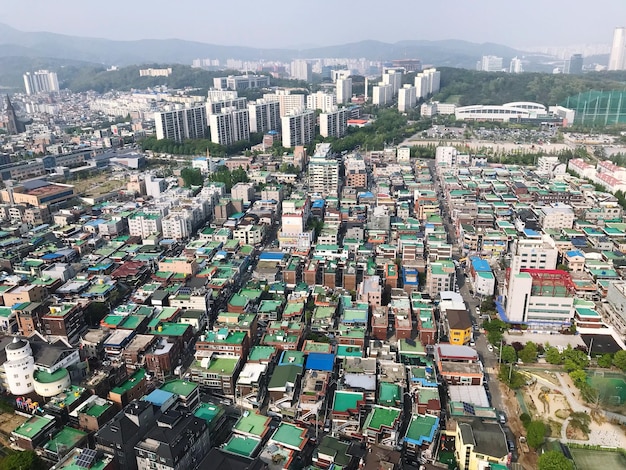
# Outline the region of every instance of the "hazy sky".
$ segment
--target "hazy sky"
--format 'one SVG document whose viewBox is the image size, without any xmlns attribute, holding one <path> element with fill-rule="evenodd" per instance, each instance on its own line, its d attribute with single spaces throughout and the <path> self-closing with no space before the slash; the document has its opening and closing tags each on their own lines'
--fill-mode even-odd
<svg viewBox="0 0 626 470">
<path fill-rule="evenodd" d="M 0 21 L 23 31 L 47 31 L 80 36 L 100 37 L 120 40 L 177 38 L 224 45 L 240 45 L 262 47 L 291 47 L 305 45 L 329 45 L 372 39 L 389 42 L 413 39 L 460 39 L 476 42 L 494 42 L 515 47 L 549 45 L 558 46 L 611 43 L 613 28 L 626 25 L 626 0 L 397 0 L 385 1 L 363 0 L 355 2 L 347 0 L 220 0 L 109 0 L 101 2 L 90 0 L 1 0 Z"/>
</svg>

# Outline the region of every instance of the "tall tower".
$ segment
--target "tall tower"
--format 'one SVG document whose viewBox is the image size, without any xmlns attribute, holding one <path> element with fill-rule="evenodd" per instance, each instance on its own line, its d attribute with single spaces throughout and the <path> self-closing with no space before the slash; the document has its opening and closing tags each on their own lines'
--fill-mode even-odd
<svg viewBox="0 0 626 470">
<path fill-rule="evenodd" d="M 613 41 L 610 54 L 608 70 L 624 70 L 626 67 L 626 28 L 622 27 L 617 27 L 614 32 Z"/>
<path fill-rule="evenodd" d="M 17 120 L 17 117 L 13 106 L 8 95 L 6 95 L 6 112 L 8 120 L 7 127 L 7 131 L 9 135 L 15 135 L 23 131 L 21 122 Z"/>
</svg>

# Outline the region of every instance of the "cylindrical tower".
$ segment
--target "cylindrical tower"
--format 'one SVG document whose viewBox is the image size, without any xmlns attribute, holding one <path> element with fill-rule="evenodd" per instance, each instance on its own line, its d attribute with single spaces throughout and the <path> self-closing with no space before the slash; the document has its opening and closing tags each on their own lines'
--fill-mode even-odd
<svg viewBox="0 0 626 470">
<path fill-rule="evenodd" d="M 15 337 L 11 343 L 5 347 L 7 360 L 4 364 L 6 378 L 10 391 L 14 395 L 21 395 L 28 394 L 34 391 L 34 381 L 33 377 L 34 371 L 34 359 L 30 343 L 26 340 Z"/>
</svg>

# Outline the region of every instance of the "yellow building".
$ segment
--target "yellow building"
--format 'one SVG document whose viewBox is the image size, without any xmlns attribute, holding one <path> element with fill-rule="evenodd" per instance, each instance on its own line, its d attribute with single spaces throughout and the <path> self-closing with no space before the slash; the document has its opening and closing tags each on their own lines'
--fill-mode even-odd
<svg viewBox="0 0 626 470">
<path fill-rule="evenodd" d="M 455 455 L 459 470 L 481 470 L 488 469 L 491 464 L 506 464 L 510 462 L 510 457 L 505 433 L 499 424 L 494 421 L 483 421 L 479 418 L 475 418 L 469 421 L 461 422 L 456 422 L 455 447 Z"/>
<path fill-rule="evenodd" d="M 472 325 L 469 313 L 465 310 L 455 310 L 451 309 L 445 311 L 448 333 L 449 343 L 459 345 L 463 345 L 470 342 L 472 334 Z"/>
</svg>

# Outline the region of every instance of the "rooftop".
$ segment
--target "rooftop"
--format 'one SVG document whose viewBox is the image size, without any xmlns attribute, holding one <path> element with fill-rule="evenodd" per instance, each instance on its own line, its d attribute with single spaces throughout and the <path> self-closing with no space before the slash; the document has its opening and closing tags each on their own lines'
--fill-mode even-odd
<svg viewBox="0 0 626 470">
<path fill-rule="evenodd" d="M 38 416 L 33 416 L 26 421 L 13 431 L 14 433 L 24 437 L 28 439 L 32 439 L 43 430 L 47 426 L 53 421 L 52 419 Z"/>
<path fill-rule="evenodd" d="M 271 418 L 254 412 L 245 411 L 233 428 L 234 431 L 240 433 L 249 434 L 260 437 L 264 436 L 269 428 Z"/>
<path fill-rule="evenodd" d="M 180 396 L 181 397 L 186 397 L 192 394 L 198 388 L 198 384 L 192 382 L 180 380 L 172 380 L 163 384 L 160 389 Z"/>
<path fill-rule="evenodd" d="M 371 429 L 379 431 L 384 427 L 389 428 L 393 428 L 399 419 L 401 410 L 389 407 L 375 406 L 368 416 L 363 427 L 365 429 Z"/>
</svg>

